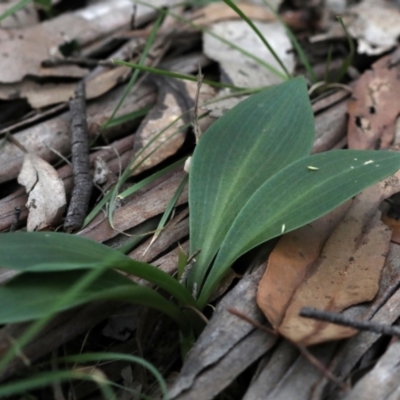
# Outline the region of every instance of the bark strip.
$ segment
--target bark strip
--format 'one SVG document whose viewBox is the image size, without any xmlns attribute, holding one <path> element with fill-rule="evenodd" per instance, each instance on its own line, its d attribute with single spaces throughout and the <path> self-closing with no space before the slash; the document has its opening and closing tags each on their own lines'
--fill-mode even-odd
<svg viewBox="0 0 400 400">
<path fill-rule="evenodd" d="M 70 232 L 75 231 L 81 228 L 88 211 L 88 207 L 93 185 L 92 178 L 90 174 L 89 146 L 86 117 L 85 85 L 82 80 L 77 86 L 74 98 L 71 99 L 69 103 L 71 117 L 72 153 L 72 164 L 74 185 L 68 210 L 64 225 L 65 231 Z"/>
</svg>

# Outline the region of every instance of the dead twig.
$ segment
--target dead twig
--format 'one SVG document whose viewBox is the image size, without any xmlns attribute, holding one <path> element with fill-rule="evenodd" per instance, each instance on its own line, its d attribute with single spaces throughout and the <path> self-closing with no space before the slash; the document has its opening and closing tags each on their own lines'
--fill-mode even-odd
<svg viewBox="0 0 400 400">
<path fill-rule="evenodd" d="M 368 321 L 362 321 L 351 319 L 339 313 L 330 312 L 317 309 L 313 308 L 303 307 L 300 312 L 299 315 L 303 317 L 324 321 L 335 324 L 350 327 L 359 330 L 364 331 L 368 331 L 380 334 L 400 337 L 400 328 Z"/>
<path fill-rule="evenodd" d="M 193 120 L 192 124 L 195 136 L 196 142 L 197 144 L 202 134 L 199 124 L 199 119 L 198 114 L 199 104 L 200 92 L 204 76 L 202 73 L 200 62 L 198 66 L 197 83 L 197 88 L 194 107 L 193 112 Z"/>
<path fill-rule="evenodd" d="M 81 228 L 87 213 L 88 207 L 93 185 L 92 178 L 90 174 L 89 143 L 87 130 L 86 113 L 85 86 L 82 80 L 77 86 L 75 93 L 75 97 L 70 100 L 71 124 L 72 146 L 72 153 L 73 175 L 74 186 L 67 214 L 64 225 L 64 229 L 68 232 L 72 232 Z"/>
<path fill-rule="evenodd" d="M 83 57 L 65 57 L 67 58 L 59 57 L 55 57 L 50 59 L 45 60 L 42 62 L 42 66 L 47 68 L 51 67 L 55 67 L 65 65 L 79 65 L 91 68 L 99 66 L 105 66 L 114 68 L 117 66 L 110 60 L 100 60 Z"/>
</svg>

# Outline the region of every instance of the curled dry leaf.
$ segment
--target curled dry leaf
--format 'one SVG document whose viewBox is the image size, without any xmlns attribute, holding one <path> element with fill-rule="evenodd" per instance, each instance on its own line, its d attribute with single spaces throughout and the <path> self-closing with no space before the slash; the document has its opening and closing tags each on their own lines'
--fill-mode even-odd
<svg viewBox="0 0 400 400">
<path fill-rule="evenodd" d="M 28 201 L 26 205 L 29 210 L 27 225 L 27 231 L 40 230 L 57 223 L 61 217 L 65 208 L 66 202 L 66 196 L 63 181 L 59 178 L 56 170 L 48 163 L 39 157 L 33 154 L 27 153 L 24 158 L 24 161 L 18 178 L 18 182 L 25 187 L 28 194 L 29 194 Z"/>
<path fill-rule="evenodd" d="M 157 103 L 144 120 L 140 126 L 135 136 L 134 152 L 136 154 L 146 146 L 146 149 L 141 153 L 133 166 L 135 175 L 158 164 L 175 153 L 182 145 L 185 139 L 186 135 L 183 129 L 184 125 L 189 125 L 192 120 L 193 113 L 188 113 L 189 110 L 194 107 L 198 84 L 194 82 L 183 82 L 173 79 L 166 79 L 162 77 L 153 77 L 159 89 L 159 93 Z M 214 89 L 205 84 L 201 86 L 199 98 L 199 107 L 214 95 Z M 205 118 L 199 121 L 200 129 L 203 132 L 211 123 L 211 119 Z"/>
<path fill-rule="evenodd" d="M 351 202 L 346 203 L 329 214 L 311 224 L 285 235 L 280 241 L 270 256 L 267 270 L 260 282 L 257 298 L 258 304 L 273 326 L 285 337 L 295 342 L 310 345 L 351 336 L 357 332 L 352 329 L 314 320 L 299 317 L 299 312 L 302 307 L 313 307 L 329 311 L 339 312 L 355 304 L 372 300 L 378 291 L 381 270 L 385 262 L 389 247 L 391 231 L 380 219 L 379 207 L 382 201 L 400 189 L 400 172 L 395 175 L 361 193 Z"/>
<path fill-rule="evenodd" d="M 356 83 L 353 93 L 353 99 L 349 104 L 348 142 L 349 148 L 356 149 L 366 149 L 389 148 L 394 139 L 396 130 L 396 121 L 400 111 L 400 99 L 399 95 L 400 89 L 400 64 L 391 67 L 391 55 L 382 58 L 372 65 L 372 69 L 365 72 Z"/>
</svg>

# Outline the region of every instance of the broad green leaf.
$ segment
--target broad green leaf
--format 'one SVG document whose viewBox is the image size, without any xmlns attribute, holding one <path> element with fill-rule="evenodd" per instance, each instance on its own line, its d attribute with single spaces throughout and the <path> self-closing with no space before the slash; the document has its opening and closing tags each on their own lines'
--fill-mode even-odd
<svg viewBox="0 0 400 400">
<path fill-rule="evenodd" d="M 166 314 L 176 321 L 184 332 L 188 331 L 189 327 L 184 315 L 176 305 L 168 301 L 154 290 L 134 283 L 129 279 L 114 271 L 106 271 L 88 287 L 75 297 L 67 304 L 63 304 L 62 308 L 54 311 L 54 300 L 68 291 L 77 282 L 84 277 L 87 271 L 81 270 L 77 271 L 51 272 L 33 273 L 29 272 L 21 274 L 0 287 L 0 324 L 20 322 L 38 319 L 47 315 L 50 311 L 58 312 L 96 300 L 112 300 L 127 301 L 154 308 Z"/>
<path fill-rule="evenodd" d="M 306 157 L 286 167 L 264 183 L 246 204 L 236 218 L 223 243 L 205 284 L 198 302 L 200 308 L 204 307 L 213 290 L 235 260 L 249 250 L 266 241 L 302 226 L 320 217 L 369 186 L 396 172 L 400 167 L 400 154 L 395 152 L 379 151 L 336 150 Z"/>
<path fill-rule="evenodd" d="M 269 88 L 244 100 L 218 120 L 203 134 L 196 148 L 192 159 L 189 178 L 190 230 L 190 250 L 192 255 L 196 250 L 202 250 L 196 258 L 196 264 L 188 273 L 188 285 L 192 291 L 195 283 L 200 288 L 208 269 L 233 221 L 246 202 L 265 181 L 292 162 L 309 154 L 314 140 L 314 121 L 304 78 L 297 78 L 280 85 Z"/>
<path fill-rule="evenodd" d="M 108 258 L 112 255 L 114 260 L 125 260 L 127 257 L 121 253 L 104 245 L 89 239 L 74 235 L 51 232 L 36 232 L 30 233 L 22 232 L 0 233 L 0 266 L 3 268 L 25 271 L 29 270 L 34 271 L 57 271 L 73 269 L 91 268 L 96 266 L 101 261 Z"/>
<path fill-rule="evenodd" d="M 106 260 L 110 260 L 110 268 L 116 268 L 148 281 L 164 289 L 185 304 L 194 305 L 194 299 L 186 288 L 180 285 L 178 281 L 166 273 L 151 265 L 136 261 L 118 251 L 94 241 L 74 235 L 50 232 L 39 232 L 27 233 L 18 232 L 0 234 L 0 267 L 28 272 L 56 272 L 96 268 Z"/>
</svg>

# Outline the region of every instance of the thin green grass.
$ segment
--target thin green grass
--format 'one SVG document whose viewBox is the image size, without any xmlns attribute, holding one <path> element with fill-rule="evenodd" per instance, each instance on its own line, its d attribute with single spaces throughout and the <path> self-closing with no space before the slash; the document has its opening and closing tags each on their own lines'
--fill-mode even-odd
<svg viewBox="0 0 400 400">
<path fill-rule="evenodd" d="M 296 51 L 300 60 L 305 68 L 309 78 L 312 83 L 314 83 L 318 80 L 309 60 L 297 39 L 290 28 L 286 24 L 281 17 L 278 12 L 275 11 L 270 5 L 267 0 L 262 0 L 264 4 L 275 16 L 285 29 L 287 34 L 291 40 L 292 44 Z"/>
<path fill-rule="evenodd" d="M 12 15 L 21 9 L 25 7 L 33 1 L 34 0 L 23 0 L 8 8 L 4 13 L 0 15 L 0 22 Z"/>
<path fill-rule="evenodd" d="M 256 63 L 270 71 L 283 80 L 287 80 L 287 75 L 255 55 L 249 52 L 232 42 L 215 33 L 211 30 L 207 28 L 192 22 L 192 21 L 173 12 L 167 9 L 166 13 L 177 20 L 185 23 L 192 27 L 200 30 L 206 33 L 215 38 L 221 42 L 238 51 L 244 56 L 256 62 Z M 133 0 L 135 3 L 147 6 L 156 10 L 160 9 L 159 8 L 140 0 Z M 207 83 L 206 81 L 203 82 Z"/>
<path fill-rule="evenodd" d="M 226 4 L 233 10 L 246 22 L 259 38 L 272 55 L 277 62 L 280 66 L 286 75 L 286 80 L 291 79 L 291 75 L 282 61 L 275 51 L 259 30 L 255 24 L 241 11 L 239 7 L 234 3 L 230 0 L 223 0 L 225 4 Z"/>
<path fill-rule="evenodd" d="M 158 237 L 164 228 L 166 223 L 168 219 L 171 215 L 174 208 L 184 188 L 188 181 L 188 175 L 186 175 L 182 180 L 168 204 L 157 227 L 153 237 L 148 247 L 147 251 Z"/>
<path fill-rule="evenodd" d="M 169 172 L 173 170 L 180 165 L 184 164 L 186 158 L 179 160 L 168 166 L 154 173 L 150 176 L 142 180 L 119 194 L 117 197 L 122 200 L 131 195 L 135 193 L 147 185 L 152 183 L 156 180 Z M 103 208 L 112 197 L 112 190 L 105 195 L 102 199 L 93 209 L 85 219 L 83 227 L 86 227 L 93 219 Z"/>
<path fill-rule="evenodd" d="M 144 163 L 146 159 L 152 155 L 158 148 L 165 144 L 165 142 L 180 132 L 187 127 L 185 125 L 173 133 L 165 140 L 158 145 L 150 152 L 138 163 L 137 161 L 142 154 L 147 150 L 149 146 L 161 136 L 164 132 L 170 128 L 182 118 L 182 116 L 179 116 L 166 127 L 153 137 L 151 141 L 138 152 L 123 172 L 111 193 L 110 201 L 108 211 L 108 217 L 110 226 L 114 228 L 112 219 L 115 207 L 115 202 L 117 197 L 119 193 L 120 188 L 125 181 L 133 174 L 134 170 Z"/>
<path fill-rule="evenodd" d="M 126 387 L 115 383 L 98 374 L 94 373 L 89 369 L 86 373 L 84 368 L 79 368 L 75 367 L 71 370 L 51 371 L 43 372 L 12 383 L 4 384 L 0 386 L 0 397 L 10 396 L 20 394 L 29 391 L 46 387 L 56 383 L 68 382 L 72 380 L 88 380 L 98 384 L 101 391 L 105 399 L 115 399 L 114 393 L 110 389 L 111 386 L 124 390 L 145 399 L 151 398 L 132 389 Z M 166 383 L 162 375 L 152 364 L 141 358 L 136 356 L 119 353 L 108 353 L 100 352 L 98 353 L 88 353 L 63 357 L 53 360 L 59 363 L 75 363 L 102 362 L 107 361 L 111 362 L 120 361 L 124 361 L 142 366 L 146 369 L 153 375 L 159 386 L 164 400 L 168 399 L 168 392 Z M 40 365 L 46 367 L 47 362 Z"/>
<path fill-rule="evenodd" d="M 68 382 L 75 379 L 78 380 L 88 380 L 98 384 L 104 398 L 108 400 L 115 400 L 115 396 L 111 389 L 107 386 L 114 385 L 113 382 L 104 379 L 100 381 L 99 377 L 91 375 L 90 373 L 75 371 L 47 371 L 49 372 L 42 373 L 32 377 L 28 377 L 18 381 L 4 384 L 0 386 L 0 398 L 4 398 L 10 396 L 21 395 L 28 391 L 39 389 L 49 386 L 57 382 Z"/>
<path fill-rule="evenodd" d="M 153 26 L 145 45 L 145 47 L 139 59 L 138 65 L 142 65 L 145 63 L 152 46 L 156 38 L 157 33 L 165 17 L 165 11 L 162 9 L 159 10 L 160 13 L 158 17 Z M 108 127 L 112 123 L 113 119 L 125 100 L 127 96 L 136 82 L 139 75 L 139 70 L 135 70 L 132 75 L 129 82 L 125 88 L 123 93 L 108 121 L 105 125 L 104 129 Z"/>
<path fill-rule="evenodd" d="M 341 17 L 337 17 L 337 18 L 343 29 L 347 38 L 349 46 L 350 51 L 347 57 L 344 59 L 335 82 L 340 82 L 348 71 L 348 69 L 352 63 L 354 56 L 355 52 L 355 48 L 354 43 Z"/>
<path fill-rule="evenodd" d="M 140 118 L 144 116 L 151 110 L 151 106 L 147 106 L 140 109 L 127 114 L 122 115 L 118 117 L 109 118 L 109 120 L 105 123 L 101 125 L 100 129 L 103 129 L 115 127 L 131 121 Z"/>
<path fill-rule="evenodd" d="M 96 268 L 91 270 L 66 293 L 55 300 L 54 305 L 46 316 L 34 322 L 24 333 L 11 347 L 1 359 L 0 362 L 0 372 L 2 372 L 7 366 L 10 361 L 21 353 L 21 349 L 33 339 L 57 313 L 59 309 L 70 304 L 72 300 L 79 296 L 80 293 L 88 287 L 104 272 L 113 264 L 114 259 L 106 260 Z"/>
<path fill-rule="evenodd" d="M 183 74 L 167 70 L 160 69 L 158 68 L 150 67 L 121 60 L 112 60 L 117 65 L 126 66 L 136 70 L 137 71 L 142 71 L 173 78 L 190 81 L 197 82 L 197 77 L 195 76 Z M 219 88 L 226 88 L 236 90 L 245 89 L 232 85 L 209 80 L 203 80 L 203 82 L 211 86 Z"/>
</svg>

